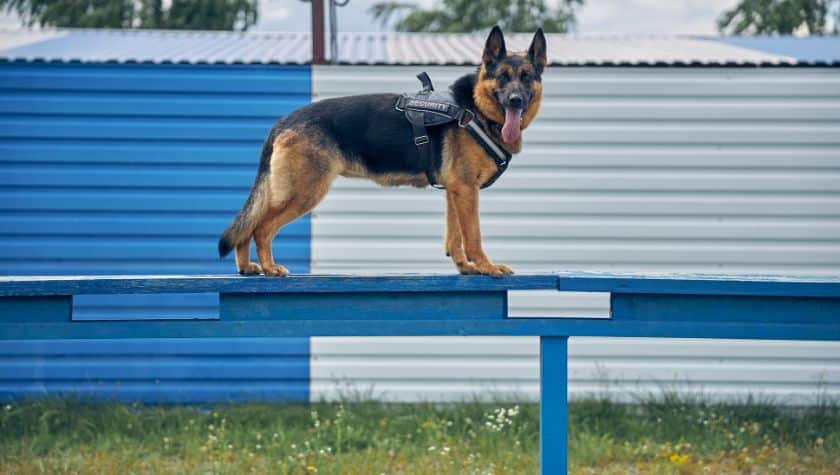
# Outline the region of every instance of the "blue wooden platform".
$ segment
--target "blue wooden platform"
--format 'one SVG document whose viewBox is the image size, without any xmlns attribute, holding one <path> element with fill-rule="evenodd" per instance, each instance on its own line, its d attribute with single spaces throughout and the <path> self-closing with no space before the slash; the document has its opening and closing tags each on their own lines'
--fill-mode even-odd
<svg viewBox="0 0 840 475">
<path fill-rule="evenodd" d="M 0 277 L 0 340 L 275 337 L 304 336 L 513 335 L 539 335 L 541 342 L 541 465 L 543 474 L 565 473 L 567 455 L 567 342 L 569 336 L 657 337 L 840 340 L 840 277 L 821 277 L 602 274 L 596 273 L 560 273 L 499 278 L 443 275 L 343 276 L 304 275 L 281 278 L 222 276 L 102 276 L 88 277 L 38 276 Z M 101 321 L 73 318 L 72 298 L 81 295 L 139 294 L 219 293 L 218 319 Z M 610 293 L 610 314 L 601 319 L 566 317 L 508 317 L 507 292 L 511 290 L 547 290 Z"/>
</svg>

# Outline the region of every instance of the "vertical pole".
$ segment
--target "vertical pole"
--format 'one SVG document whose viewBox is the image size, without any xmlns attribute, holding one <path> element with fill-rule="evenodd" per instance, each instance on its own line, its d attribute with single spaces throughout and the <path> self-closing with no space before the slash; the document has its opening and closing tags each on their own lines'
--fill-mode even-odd
<svg viewBox="0 0 840 475">
<path fill-rule="evenodd" d="M 311 0 L 311 9 L 312 59 L 312 64 L 326 64 L 325 52 L 324 29 L 324 0 Z"/>
<path fill-rule="evenodd" d="M 540 399 L 540 474 L 545 475 L 567 474 L 568 436 L 568 400 L 567 385 L 568 381 L 567 350 L 568 337 L 542 336 L 540 340 L 540 382 L 541 386 Z"/>
</svg>

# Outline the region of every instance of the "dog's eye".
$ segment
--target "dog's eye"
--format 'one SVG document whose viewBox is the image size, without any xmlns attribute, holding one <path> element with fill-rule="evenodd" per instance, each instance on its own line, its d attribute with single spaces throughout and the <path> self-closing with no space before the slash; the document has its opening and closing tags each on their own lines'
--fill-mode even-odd
<svg viewBox="0 0 840 475">
<path fill-rule="evenodd" d="M 509 72 L 505 71 L 503 72 L 502 72 L 500 76 L 502 80 L 506 82 L 509 81 L 510 81 L 511 78 Z"/>
<path fill-rule="evenodd" d="M 527 71 L 522 71 L 520 75 L 520 80 L 523 81 L 523 82 L 528 80 L 529 79 L 529 75 Z"/>
</svg>

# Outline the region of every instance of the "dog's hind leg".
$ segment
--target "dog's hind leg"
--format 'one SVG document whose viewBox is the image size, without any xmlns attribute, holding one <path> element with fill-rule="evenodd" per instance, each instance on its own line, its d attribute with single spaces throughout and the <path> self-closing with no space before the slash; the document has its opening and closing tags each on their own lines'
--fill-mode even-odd
<svg viewBox="0 0 840 475">
<path fill-rule="evenodd" d="M 285 276 L 290 273 L 285 267 L 274 262 L 272 248 L 272 240 L 280 228 L 311 211 L 324 197 L 334 176 L 325 176 L 304 193 L 294 197 L 282 208 L 273 213 L 269 213 L 268 217 L 257 228 L 254 233 L 254 239 L 256 244 L 258 257 L 263 273 L 267 276 Z"/>
<path fill-rule="evenodd" d="M 275 142 L 270 164 L 269 193 L 269 207 L 264 217 L 254 230 L 254 238 L 257 250 L 257 254 L 262 271 L 266 276 L 285 276 L 290 273 L 284 266 L 276 264 L 273 257 L 272 246 L 273 239 L 281 227 L 308 213 L 322 200 L 343 165 L 343 159 L 329 150 L 312 143 L 307 135 L 290 130 L 278 136 Z"/>
<path fill-rule="evenodd" d="M 254 233 L 254 237 L 257 248 L 257 254 L 262 272 L 268 276 L 285 276 L 290 273 L 284 266 L 276 264 L 273 257 L 272 246 L 273 238 L 282 226 L 296 219 L 300 216 L 288 209 L 284 209 L 278 213 L 271 215 L 257 227 Z"/>
<path fill-rule="evenodd" d="M 248 239 L 236 246 L 235 251 L 236 265 L 238 272 L 242 275 L 256 275 L 261 274 L 262 270 L 259 264 L 250 261 L 250 236 Z"/>
</svg>

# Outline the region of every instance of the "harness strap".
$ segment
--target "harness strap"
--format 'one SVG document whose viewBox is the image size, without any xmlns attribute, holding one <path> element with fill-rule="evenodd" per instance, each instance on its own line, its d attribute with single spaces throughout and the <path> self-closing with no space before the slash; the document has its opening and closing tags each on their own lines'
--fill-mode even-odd
<svg viewBox="0 0 840 475">
<path fill-rule="evenodd" d="M 506 170 L 510 162 L 512 155 L 502 148 L 497 145 L 484 131 L 473 117 L 465 126 L 467 130 L 485 150 L 494 161 L 497 167 L 497 172 L 484 183 L 480 188 L 484 189 L 489 187 L 497 181 Z"/>
<path fill-rule="evenodd" d="M 426 72 L 422 72 L 416 76 L 421 81 L 422 89 L 413 100 L 404 96 L 402 98 L 410 99 L 401 106 L 399 99 L 396 107 L 405 109 L 405 113 L 412 127 L 413 136 L 413 140 L 423 163 L 425 163 L 425 173 L 430 186 L 437 188 L 441 187 L 433 179 L 434 169 L 440 166 L 436 162 L 432 145 L 425 126 L 424 106 L 429 107 L 433 110 L 440 110 L 440 104 L 435 102 L 427 101 L 429 95 L 434 89 L 432 82 L 429 76 Z M 433 107 L 438 105 L 437 109 Z"/>
<path fill-rule="evenodd" d="M 439 165 L 435 159 L 435 154 L 426 129 L 423 123 L 423 112 L 410 109 L 406 109 L 405 113 L 408 118 L 412 128 L 413 140 L 423 163 L 425 164 L 424 168 L 426 176 L 430 186 L 437 188 L 443 188 L 434 181 L 434 171 Z"/>
<path fill-rule="evenodd" d="M 429 75 L 424 71 L 417 75 L 417 77 L 421 82 L 422 90 L 427 93 L 435 90 Z"/>
<path fill-rule="evenodd" d="M 434 173 L 440 166 L 440 157 L 436 157 L 426 129 L 426 125 L 433 126 L 456 121 L 458 125 L 465 128 L 476 141 L 494 161 L 498 171 L 479 188 L 484 189 L 494 184 L 506 170 L 513 155 L 501 147 L 487 134 L 476 120 L 474 113 L 455 104 L 430 100 L 429 96 L 434 89 L 430 78 L 425 71 L 417 75 L 422 84 L 422 90 L 414 96 L 401 95 L 395 105 L 396 109 L 404 112 L 412 128 L 413 140 L 422 161 L 425 165 L 425 173 L 430 186 L 439 189 L 446 188 L 436 183 L 434 179 Z M 464 124 L 464 118 L 468 116 L 469 120 Z"/>
</svg>

